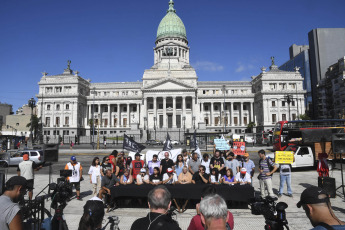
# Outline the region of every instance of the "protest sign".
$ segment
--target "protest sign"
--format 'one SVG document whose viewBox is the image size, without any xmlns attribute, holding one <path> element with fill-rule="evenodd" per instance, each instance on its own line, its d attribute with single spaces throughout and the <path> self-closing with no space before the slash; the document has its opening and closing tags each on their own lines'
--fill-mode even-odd
<svg viewBox="0 0 345 230">
<path fill-rule="evenodd" d="M 233 142 L 233 150 L 234 154 L 239 155 L 244 155 L 245 151 L 245 142 Z"/>
<path fill-rule="evenodd" d="M 276 151 L 275 154 L 275 163 L 280 164 L 292 164 L 294 160 L 294 152 L 292 151 Z"/>
<path fill-rule="evenodd" d="M 217 151 L 218 150 L 230 150 L 230 146 L 228 145 L 227 140 L 223 139 L 214 139 L 214 142 L 216 146 Z"/>
</svg>

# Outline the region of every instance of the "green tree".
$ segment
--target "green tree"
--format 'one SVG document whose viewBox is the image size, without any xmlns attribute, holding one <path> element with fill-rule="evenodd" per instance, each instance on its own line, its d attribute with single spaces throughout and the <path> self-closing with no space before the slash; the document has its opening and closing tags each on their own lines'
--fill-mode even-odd
<svg viewBox="0 0 345 230">
<path fill-rule="evenodd" d="M 247 126 L 247 128 L 251 131 L 249 132 L 253 132 L 253 128 L 257 126 L 256 125 L 255 122 L 251 121 L 253 122 L 249 122 Z"/>
<path fill-rule="evenodd" d="M 38 133 L 39 127 L 39 117 L 38 119 L 37 115 L 32 115 L 30 121 L 31 122 L 27 124 L 26 127 L 30 128 L 30 132 L 32 130 L 34 133 L 34 139 L 36 139 Z M 32 123 L 32 128 L 31 126 Z"/>
<path fill-rule="evenodd" d="M 302 120 L 310 120 L 310 117 L 306 114 L 301 114 L 300 116 L 299 114 L 299 119 Z"/>
</svg>

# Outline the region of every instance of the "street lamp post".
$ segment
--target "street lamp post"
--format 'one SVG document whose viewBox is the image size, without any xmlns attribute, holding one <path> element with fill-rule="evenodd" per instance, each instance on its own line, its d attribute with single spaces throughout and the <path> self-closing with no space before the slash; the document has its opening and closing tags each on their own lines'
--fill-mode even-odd
<svg viewBox="0 0 345 230">
<path fill-rule="evenodd" d="M 154 125 L 155 137 L 155 141 L 156 139 L 156 117 L 155 116 L 153 117 L 154 121 Z"/>
<path fill-rule="evenodd" d="M 184 116 L 182 117 L 183 121 L 184 133 L 184 143 L 186 143 L 185 136 L 185 123 L 186 117 Z"/>
<path fill-rule="evenodd" d="M 28 105 L 31 109 L 31 123 L 30 132 L 30 136 L 29 140 L 31 145 L 32 145 L 33 139 L 33 109 L 35 106 L 36 101 L 34 100 L 36 99 L 32 98 L 28 101 Z"/>
<path fill-rule="evenodd" d="M 290 104 L 293 100 L 293 99 L 292 95 L 288 94 L 289 95 L 284 96 L 284 98 L 288 104 L 289 119 L 289 121 L 291 121 L 291 117 L 289 116 L 291 116 L 290 109 Z"/>
<path fill-rule="evenodd" d="M 92 147 L 94 150 L 94 144 L 95 146 L 94 139 L 95 126 L 94 119 L 94 110 L 95 100 L 95 96 L 96 92 L 95 91 L 95 87 L 93 87 L 93 93 L 92 91 L 93 95 L 93 99 L 92 110 L 92 127 L 93 125 L 92 130 Z"/>
<path fill-rule="evenodd" d="M 100 147 L 100 143 L 99 134 L 100 120 L 100 114 L 98 114 L 97 127 L 98 125 L 97 138 L 97 151 Z"/>
</svg>

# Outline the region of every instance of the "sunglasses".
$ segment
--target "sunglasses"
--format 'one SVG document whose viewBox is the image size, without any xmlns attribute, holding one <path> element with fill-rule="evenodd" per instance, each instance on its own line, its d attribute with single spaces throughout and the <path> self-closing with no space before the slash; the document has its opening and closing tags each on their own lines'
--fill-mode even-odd
<svg viewBox="0 0 345 230">
<path fill-rule="evenodd" d="M 107 159 L 104 161 L 109 161 L 109 159 Z"/>
</svg>

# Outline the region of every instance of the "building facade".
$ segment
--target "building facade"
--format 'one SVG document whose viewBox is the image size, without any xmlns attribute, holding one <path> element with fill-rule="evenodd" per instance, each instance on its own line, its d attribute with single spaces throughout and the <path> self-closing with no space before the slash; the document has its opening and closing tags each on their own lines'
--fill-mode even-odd
<svg viewBox="0 0 345 230">
<path fill-rule="evenodd" d="M 12 105 L 11 105 L 4 103 L 0 103 L 0 128 L 3 129 L 3 126 L 6 125 L 6 116 L 12 114 Z"/>
<path fill-rule="evenodd" d="M 321 119 L 345 119 L 345 61 L 345 57 L 339 59 L 338 62 L 330 66 L 325 74 L 325 78 L 321 80 L 317 86 L 318 92 L 318 117 Z"/>
<path fill-rule="evenodd" d="M 163 140 L 167 131 L 173 139 L 179 139 L 181 132 L 209 132 L 222 131 L 234 133 L 243 133 L 251 121 L 258 125 L 258 131 L 273 128 L 276 121 L 288 118 L 305 110 L 304 103 L 303 77 L 296 71 L 281 71 L 273 63 L 268 72 L 263 71 L 251 81 L 199 81 L 195 70 L 190 64 L 189 55 L 190 49 L 185 27 L 181 19 L 177 16 L 174 6 L 174 2 L 170 0 L 167 13 L 158 26 L 157 34 L 154 51 L 154 65 L 149 69 L 145 70 L 141 81 L 135 82 L 118 82 L 92 83 L 80 76 L 78 72 L 73 72 L 69 63 L 62 75 L 50 75 L 44 73 L 39 83 L 38 104 L 38 114 L 43 122 L 44 135 L 52 137 L 57 136 L 84 136 L 89 137 L 95 133 L 105 136 L 118 136 L 125 132 L 130 135 L 134 135 L 142 141 L 149 139 L 158 139 Z M 295 94 L 295 104 L 290 104 L 290 116 L 287 111 L 288 106 L 283 101 L 285 95 Z M 96 124 L 95 131 L 92 124 Z"/>
</svg>

